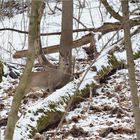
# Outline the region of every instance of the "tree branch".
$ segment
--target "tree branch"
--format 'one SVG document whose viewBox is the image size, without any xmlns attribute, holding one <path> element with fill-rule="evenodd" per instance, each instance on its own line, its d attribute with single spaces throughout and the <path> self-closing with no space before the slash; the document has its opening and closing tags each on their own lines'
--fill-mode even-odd
<svg viewBox="0 0 140 140">
<path fill-rule="evenodd" d="M 112 15 L 113 17 L 121 22 L 123 21 L 123 17 L 119 15 L 116 11 L 114 11 L 112 7 L 108 4 L 107 0 L 101 0 L 101 2 L 109 13 L 110 13 L 111 17 Z M 135 25 L 140 25 L 140 20 L 138 19 L 133 20 L 135 19 L 133 19 L 128 20 L 130 21 L 130 27 L 137 26 Z"/>
<path fill-rule="evenodd" d="M 101 0 L 101 2 L 110 14 L 112 16 L 116 19 L 120 21 L 122 21 L 122 16 L 121 16 L 116 12 L 114 11 L 112 7 L 108 4 L 107 0 Z"/>
<path fill-rule="evenodd" d="M 102 34 L 103 35 L 110 32 L 118 30 L 121 30 L 122 28 L 122 26 L 120 22 L 112 23 L 111 23 L 107 22 L 109 23 L 104 23 L 101 27 L 97 28 L 89 28 L 91 31 L 96 32 L 101 32 Z M 86 35 L 79 39 L 74 41 L 73 44 L 73 48 L 76 48 L 87 44 L 91 42 L 91 34 L 87 34 L 89 35 Z M 45 54 L 55 53 L 58 52 L 60 46 L 59 44 L 57 45 L 44 47 L 43 50 Z M 17 58 L 26 57 L 27 51 L 28 50 L 20 50 L 22 51 L 17 51 L 13 56 L 13 58 Z M 134 20 L 136 21 L 132 20 L 130 22 L 131 27 L 135 26 L 140 25 L 140 21 Z M 81 32 L 83 31 L 87 31 L 87 29 L 77 29 L 77 31 Z M 57 32 L 59 33 L 55 33 L 58 34 L 62 32 Z M 53 34 L 55 34 L 54 32 Z"/>
<path fill-rule="evenodd" d="M 87 34 L 89 35 L 86 35 L 80 39 L 74 41 L 73 43 L 73 47 L 75 48 L 79 47 L 83 45 L 85 45 L 89 43 L 90 43 L 91 39 L 91 34 Z M 46 54 L 55 53 L 59 51 L 60 45 L 53 45 L 55 46 L 50 46 L 43 48 L 42 47 L 44 54 Z M 22 51 L 17 51 L 13 56 L 13 58 L 17 58 L 26 57 L 27 53 L 27 50 L 20 50 Z"/>
<path fill-rule="evenodd" d="M 96 28 L 85 28 L 77 29 L 73 30 L 73 33 L 82 32 L 89 31 L 98 32 L 102 32 L 103 35 L 104 33 L 104 29 L 101 29 L 105 27 L 100 26 L 102 27 Z M 25 34 L 28 34 L 28 31 L 24 31 L 12 28 L 1 28 L 0 31 L 12 31 Z M 121 25 L 120 24 L 119 22 L 113 23 L 111 23 L 107 22 L 109 23 L 105 23 L 102 25 L 107 27 L 108 26 L 112 26 L 112 28 L 117 28 L 116 27 L 117 25 Z M 39 35 L 43 36 L 58 35 L 62 34 L 60 33 L 62 32 L 54 32 L 50 33 L 42 33 Z M 115 30 L 117 29 L 113 29 Z"/>
</svg>

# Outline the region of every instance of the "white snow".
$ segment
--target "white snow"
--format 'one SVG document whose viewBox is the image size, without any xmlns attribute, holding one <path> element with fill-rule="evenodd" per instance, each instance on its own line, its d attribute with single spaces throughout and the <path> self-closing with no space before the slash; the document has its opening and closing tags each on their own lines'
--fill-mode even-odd
<svg viewBox="0 0 140 140">
<path fill-rule="evenodd" d="M 67 123 L 62 126 L 62 130 L 69 131 L 75 126 L 83 128 L 83 129 L 90 134 L 86 139 L 117 140 L 123 139 L 126 140 L 131 140 L 135 138 L 135 133 L 130 134 L 120 133 L 110 133 L 104 138 L 99 136 L 102 130 L 109 127 L 115 128 L 127 128 L 132 129 L 134 124 L 134 119 L 132 113 L 130 98 L 130 92 L 128 83 L 127 70 L 120 70 L 114 75 L 112 75 L 110 80 L 108 80 L 108 83 L 103 85 L 103 87 L 96 90 L 97 95 L 93 95 L 91 103 L 88 98 L 83 102 L 81 102 L 77 108 L 69 112 L 66 117 Z M 79 79 L 76 79 L 68 84 L 62 88 L 57 90 L 46 98 L 38 98 L 38 100 L 30 100 L 27 104 L 23 104 L 19 113 L 20 118 L 17 122 L 13 140 L 21 139 L 28 140 L 31 128 L 37 126 L 37 120 L 43 115 L 40 113 L 35 116 L 34 112 L 39 109 L 43 109 L 45 112 L 50 111 L 49 104 L 53 102 L 59 102 L 63 96 L 70 98 L 74 93 L 77 89 L 77 87 L 83 77 L 85 73 L 84 71 L 82 75 Z M 4 63 L 11 64 L 15 67 L 14 71 L 21 73 L 23 67 L 20 66 L 20 64 L 25 64 L 25 58 L 19 59 L 13 59 L 12 56 L 14 52 L 18 50 L 27 49 L 28 45 L 28 37 L 27 35 L 9 31 L 0 31 L 0 53 L 1 59 Z M 85 26 L 89 28 L 93 27 L 96 28 L 101 26 L 105 22 L 116 22 L 116 20 L 108 14 L 107 14 L 105 9 L 98 0 L 89 0 L 84 3 L 86 7 L 81 10 L 80 20 Z M 101 33 L 95 33 L 97 49 L 99 53 L 106 44 L 106 46 L 101 53 L 97 60 L 93 65 L 96 66 L 98 72 L 102 67 L 102 66 L 106 66 L 108 60 L 107 53 L 117 44 L 111 45 L 118 40 L 123 37 L 123 32 L 119 31 L 108 44 L 108 40 L 116 33 L 114 32 L 108 33 L 102 37 L 102 39 L 98 40 L 98 35 Z M 17 79 L 13 79 L 7 75 L 8 76 L 3 76 L 3 80 L 0 84 L 0 105 L 4 104 L 4 109 L 0 110 L 0 118 L 6 118 L 8 114 L 12 100 L 15 88 L 17 86 L 18 80 Z M 61 31 L 61 12 L 56 11 L 56 15 L 48 15 L 50 12 L 48 8 L 46 8 L 45 13 L 41 22 L 41 33 L 53 32 L 57 32 Z M 0 28 L 12 28 L 28 31 L 28 24 L 29 20 L 28 16 L 29 12 L 25 12 L 24 15 L 22 14 L 17 15 L 12 18 L 4 18 L 0 23 Z M 42 36 L 41 39 L 43 47 L 59 44 L 60 40 L 60 35 L 55 36 Z M 94 77 L 97 73 L 89 70 L 80 86 L 80 90 L 84 89 L 87 85 L 95 82 Z M 133 52 L 137 52 L 140 48 L 140 34 L 138 34 L 132 37 Z M 85 52 L 82 48 L 78 48 L 73 50 L 73 54 L 77 59 L 84 58 L 88 58 Z M 121 14 L 120 1 L 118 0 L 109 0 L 109 4 L 115 9 L 115 11 Z M 121 52 L 115 52 L 114 54 L 118 59 L 126 61 L 126 52 L 125 51 Z M 121 114 L 121 118 L 117 117 L 118 113 L 110 114 L 116 107 L 121 108 L 126 112 Z M 77 8 L 78 1 L 74 0 L 74 15 L 77 19 L 79 15 L 78 6 Z M 77 62 L 77 65 L 79 65 L 80 69 L 79 71 L 87 70 L 90 64 L 82 64 L 81 62 Z M 48 58 L 58 61 L 59 57 L 58 53 L 47 55 Z M 137 79 L 139 79 L 139 73 L 140 61 L 139 59 L 135 61 L 137 74 Z M 5 125 L 0 128 L 0 140 L 4 140 Z M 66 104 L 59 104 L 56 109 L 62 112 L 66 111 L 65 110 Z M 86 34 L 87 33 L 74 33 L 74 40 L 77 39 Z M 81 28 L 85 28 L 78 23 L 74 20 L 74 29 Z M 77 140 L 78 138 L 74 137 L 70 134 L 69 136 L 63 139 L 71 140 L 72 139 Z M 4 73 L 7 74 L 9 73 L 9 68 L 4 64 Z M 130 8 L 131 12 L 138 6 L 131 3 Z M 104 106 L 112 108 L 108 111 L 103 110 Z M 116 87 L 121 85 L 121 90 L 117 92 Z M 55 3 L 52 2 L 50 6 L 54 9 Z M 74 117 L 78 118 L 77 122 L 72 121 Z M 61 4 L 56 5 L 61 9 Z M 37 93 L 41 94 L 41 91 L 37 91 Z M 84 139 L 81 135 L 80 140 Z M 58 135 L 58 137 L 62 137 L 63 135 Z M 89 12 L 91 12 L 92 16 L 92 21 L 91 16 Z M 120 44 L 118 41 L 118 47 Z M 122 99 L 122 101 L 117 101 Z M 134 27 L 132 31 L 135 29 Z M 56 130 L 52 130 L 53 132 Z"/>
</svg>

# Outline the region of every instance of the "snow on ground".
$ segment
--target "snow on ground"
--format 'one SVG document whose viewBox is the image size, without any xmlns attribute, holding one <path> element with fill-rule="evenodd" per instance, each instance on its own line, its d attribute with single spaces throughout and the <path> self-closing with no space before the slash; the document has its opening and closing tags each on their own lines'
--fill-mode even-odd
<svg viewBox="0 0 140 140">
<path fill-rule="evenodd" d="M 128 74 L 126 69 L 120 70 L 115 74 L 108 78 L 108 80 L 102 86 L 102 87 L 93 92 L 93 97 L 91 101 L 89 98 L 77 105 L 75 109 L 70 111 L 66 117 L 65 121 L 57 136 L 59 138 L 66 140 L 76 140 L 81 139 L 88 140 L 93 139 L 98 140 L 122 140 L 120 139 L 129 140 L 133 140 L 136 138 L 135 134 L 133 113 L 132 113 L 130 97 L 130 90 L 128 84 Z M 28 135 L 27 127 L 28 129 L 28 124 L 35 125 L 36 126 L 35 122 L 27 118 L 34 118 L 34 120 L 38 119 L 32 115 L 34 111 L 38 108 L 43 108 L 47 110 L 47 104 L 51 101 L 58 101 L 61 96 L 72 93 L 73 95 L 71 83 L 70 83 L 63 88 L 55 92 L 51 95 L 46 98 L 42 98 L 40 94 L 35 100 L 30 97 L 28 104 L 23 104 L 22 107 L 27 113 L 29 109 L 32 111 L 28 113 L 24 116 L 23 114 L 17 124 L 18 127 L 15 131 L 14 140 L 24 137 L 25 140 L 29 139 L 25 137 Z M 4 104 L 4 108 L 1 111 L 1 117 L 3 118 L 7 117 L 7 109 L 11 105 L 9 104 L 12 96 L 10 95 L 9 97 L 5 96 L 1 96 L 1 100 L 2 100 L 1 104 Z M 85 79 L 87 79 L 82 87 L 83 87 L 92 80 L 92 78 L 95 74 L 94 72 L 90 72 Z M 51 136 L 55 130 L 50 129 L 50 130 L 41 134 L 46 138 L 51 139 Z M 140 59 L 136 61 L 136 68 L 137 80 L 140 80 L 139 76 L 140 72 L 139 68 L 140 66 Z M 9 84 L 11 84 L 11 80 L 5 80 L 0 84 L 7 84 L 4 89 L 10 88 Z M 3 140 L 3 135 L 5 127 L 3 125 L 1 128 L 1 135 L 2 135 L 1 139 Z M 58 106 L 61 111 L 64 111 L 64 108 L 62 106 Z M 75 91 L 75 85 L 73 89 Z M 7 92 L 6 94 L 11 94 Z"/>
<path fill-rule="evenodd" d="M 128 84 L 127 70 L 121 70 L 114 74 L 96 92 L 93 92 L 93 96 L 92 100 L 86 98 L 85 101 L 77 105 L 76 109 L 70 111 L 57 137 L 66 140 L 76 140 L 80 139 L 89 140 L 133 140 L 136 138 L 134 128 L 134 120 L 131 107 L 130 94 L 130 90 Z M 14 66 L 13 71 L 21 72 L 23 68 L 17 64 L 25 64 L 25 59 L 19 59 L 17 60 L 12 58 L 12 54 L 17 50 L 19 50 L 27 48 L 28 40 L 26 35 L 21 34 L 9 31 L 0 32 L 0 47 L 1 51 L 0 52 L 2 60 L 7 63 Z M 110 15 L 105 13 L 103 6 L 100 7 L 100 2 L 97 0 L 93 1 L 91 0 L 85 3 L 88 8 L 83 9 L 80 19 L 87 27 L 100 27 L 103 23 L 103 21 L 110 22 L 117 22 Z M 9 68 L 5 64 L 4 68 L 5 76 L 3 76 L 3 81 L 0 85 L 0 120 L 7 118 L 14 92 L 17 85 L 18 81 L 17 79 L 12 79 L 9 75 Z M 62 95 L 62 93 L 67 94 L 65 89 L 69 89 L 69 90 L 73 95 L 71 83 L 67 85 L 44 99 L 43 92 L 39 90 L 35 98 L 29 97 L 27 98 L 28 102 L 25 106 L 24 102 L 20 110 L 21 112 L 25 111 L 29 108 L 32 112 L 39 107 L 47 107 L 47 101 L 52 101 L 59 99 Z M 58 14 L 50 16 L 47 15 L 47 8 L 46 13 L 41 22 L 42 27 L 41 32 L 56 32 L 61 30 L 61 13 L 59 12 Z M 1 23 L 0 21 L 1 28 L 12 27 L 23 30 L 28 30 L 28 12 L 24 12 L 25 16 L 21 14 L 17 15 L 12 18 L 5 18 Z M 124 35 L 121 31 L 113 37 L 113 41 L 109 42 L 105 49 L 97 60 L 94 65 L 100 70 L 102 66 L 107 64 L 107 52 L 113 48 L 112 44 L 118 40 Z M 26 134 L 26 127 L 29 122 L 33 125 L 37 125 L 35 123 L 31 122 L 29 118 L 33 117 L 31 113 L 30 116 L 25 117 L 24 115 L 21 116 L 18 125 L 22 123 L 22 128 L 17 128 L 15 132 L 14 140 L 15 140 L 24 135 L 20 135 L 20 131 Z M 42 36 L 42 43 L 43 47 L 58 44 L 61 36 L 52 36 L 46 37 Z M 99 52 L 106 43 L 107 43 L 110 36 L 113 36 L 114 32 L 107 34 L 100 40 L 96 38 L 97 42 L 97 49 Z M 82 84 L 80 88 L 84 88 L 86 84 L 90 84 L 94 77 L 96 73 L 89 71 Z M 87 57 L 83 49 L 80 48 L 73 50 L 73 55 L 75 55 L 78 59 Z M 135 51 L 139 50 L 139 41 L 140 35 L 132 37 L 133 49 Z M 118 0 L 110 0 L 110 4 L 114 7 L 116 11 L 120 13 L 120 7 Z M 139 85 L 140 67 L 140 60 L 136 60 L 136 71 L 138 83 Z M 119 53 L 115 53 L 116 57 L 122 60 L 126 60 L 125 52 L 121 52 Z M 79 65 L 81 71 L 88 69 L 89 64 L 83 64 L 77 61 L 77 65 Z M 48 139 L 52 138 L 51 134 L 56 130 L 50 130 L 41 134 L 45 137 L 49 137 Z M 0 140 L 4 140 L 4 135 L 5 125 L 0 128 Z M 82 36 L 86 33 L 79 33 L 78 36 L 74 33 L 74 39 L 80 38 Z M 78 27 L 83 28 L 83 26 L 77 24 L 74 20 L 74 30 Z M 78 18 L 78 6 L 74 11 L 74 16 Z M 50 57 L 53 57 L 58 60 L 58 53 L 54 54 L 51 54 Z M 94 24 L 91 20 L 91 16 L 89 13 L 89 8 L 91 9 Z M 132 12 L 135 7 L 134 4 L 131 10 Z M 65 110 L 62 106 L 58 109 Z M 102 14 L 101 16 L 100 10 L 102 10 Z M 53 2 L 51 6 L 54 6 Z M 62 5 L 56 5 L 60 7 Z M 76 6 L 76 1 L 74 5 Z M 19 113 L 20 116 L 22 113 Z M 98 35 L 98 33 L 94 35 Z"/>
<path fill-rule="evenodd" d="M 73 110 L 69 112 L 64 123 L 62 127 L 58 133 L 57 138 L 59 138 L 65 140 L 77 140 L 81 139 L 86 140 L 123 140 L 121 139 L 128 140 L 134 140 L 136 137 L 134 127 L 134 119 L 131 106 L 130 95 L 130 90 L 128 84 L 127 70 L 125 69 L 119 71 L 115 74 L 110 77 L 104 85 L 95 92 L 93 92 L 93 97 L 91 102 L 90 99 L 85 99 L 85 101 L 77 105 L 76 109 Z M 49 137 L 47 138 L 51 139 L 51 134 L 56 131 L 51 129 L 51 130 L 43 133 L 44 137 Z M 140 72 L 138 69 L 137 73 L 139 73 Z M 140 59 L 138 62 L 139 63 Z"/>
</svg>

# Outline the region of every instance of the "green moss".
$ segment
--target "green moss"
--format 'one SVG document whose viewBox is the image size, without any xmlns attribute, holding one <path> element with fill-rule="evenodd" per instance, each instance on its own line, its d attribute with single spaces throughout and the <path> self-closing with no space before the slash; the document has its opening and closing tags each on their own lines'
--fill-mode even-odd
<svg viewBox="0 0 140 140">
<path fill-rule="evenodd" d="M 29 124 L 28 127 L 29 125 L 30 129 L 28 137 L 31 138 L 32 138 L 35 133 L 37 133 L 37 129 L 36 129 L 32 126 Z"/>
<path fill-rule="evenodd" d="M 41 117 L 37 122 L 37 127 L 38 131 L 41 131 L 48 128 L 50 126 L 52 125 L 50 124 L 54 124 L 53 123 L 57 121 L 55 120 L 60 120 L 61 116 L 62 118 L 63 112 L 57 111 L 55 112 L 48 112 L 45 114 L 43 115 L 45 116 L 41 116 Z"/>
<path fill-rule="evenodd" d="M 113 55 L 108 55 L 108 64 L 112 66 L 113 69 L 114 67 L 114 69 L 118 67 L 119 65 L 120 67 L 121 61 L 118 61 L 116 57 L 112 54 Z"/>
<path fill-rule="evenodd" d="M 56 109 L 58 105 L 58 103 L 52 102 L 51 103 L 50 102 L 48 106 L 51 110 L 56 111 Z"/>
<path fill-rule="evenodd" d="M 83 89 L 79 91 L 76 91 L 74 96 L 73 103 L 71 104 L 76 104 L 84 100 L 84 98 L 90 97 L 89 96 L 90 88 L 91 86 L 93 90 L 94 88 L 94 90 L 98 88 L 100 86 L 93 82 L 92 83 L 92 84 L 88 85 L 85 85 L 87 86 Z"/>
<path fill-rule="evenodd" d="M 45 112 L 44 111 L 44 109 L 41 108 L 36 111 L 39 113 Z"/>
<path fill-rule="evenodd" d="M 133 54 L 134 58 L 135 61 L 137 59 L 140 58 L 140 50 L 138 51 Z"/>
<path fill-rule="evenodd" d="M 71 97 L 69 96 L 62 96 L 61 99 L 62 97 L 62 101 L 61 105 L 63 105 L 65 102 L 67 104 Z"/>
<path fill-rule="evenodd" d="M 109 74 L 110 73 L 114 70 L 120 69 L 122 67 L 123 68 L 125 64 L 123 60 L 117 60 L 117 58 L 112 54 L 110 55 L 108 55 L 108 66 L 102 66 L 101 71 L 100 69 L 97 73 L 98 79 L 107 77 Z"/>
<path fill-rule="evenodd" d="M 47 115 L 41 116 L 41 117 L 37 122 L 37 126 L 38 130 L 40 130 L 45 129 L 47 125 L 50 120 L 50 116 L 48 114 L 50 113 L 45 114 Z"/>
</svg>

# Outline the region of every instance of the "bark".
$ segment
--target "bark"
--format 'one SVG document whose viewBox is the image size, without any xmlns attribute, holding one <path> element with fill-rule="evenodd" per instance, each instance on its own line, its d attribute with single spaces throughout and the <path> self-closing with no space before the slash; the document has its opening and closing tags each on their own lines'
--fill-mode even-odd
<svg viewBox="0 0 140 140">
<path fill-rule="evenodd" d="M 36 1 L 32 0 L 31 5 L 31 12 L 29 24 L 29 36 L 28 41 L 29 39 L 28 46 L 29 47 L 28 52 L 27 61 L 25 69 L 21 78 L 18 86 L 14 95 L 12 103 L 11 109 L 8 115 L 8 119 L 5 138 L 7 140 L 12 140 L 14 132 L 14 130 L 16 123 L 18 119 L 18 111 L 21 104 L 21 101 L 23 97 L 25 94 L 25 90 L 27 86 L 28 81 L 30 80 L 30 76 L 32 69 L 35 57 L 35 45 L 37 48 L 38 42 L 38 23 L 38 10 L 40 5 L 40 1 Z"/>
<path fill-rule="evenodd" d="M 0 82 L 2 82 L 2 77 L 4 73 L 3 66 L 3 64 L 0 60 Z"/>
<path fill-rule="evenodd" d="M 123 21 L 123 17 L 118 14 L 115 10 L 113 10 L 107 1 L 108 0 L 101 0 L 101 2 L 109 13 L 110 13 L 111 16 L 120 21 L 121 25 L 125 23 L 121 22 Z M 129 19 L 130 25 L 130 27 L 132 27 L 136 25 L 136 24 L 139 25 L 140 25 L 140 20 L 138 19 Z"/>
<path fill-rule="evenodd" d="M 122 6 L 123 18 L 125 22 L 124 27 L 123 25 L 124 31 L 124 36 L 125 46 L 127 54 L 128 73 L 129 75 L 129 82 L 131 93 L 132 106 L 135 120 L 135 126 L 137 137 L 138 140 L 140 140 L 140 116 L 139 99 L 137 93 L 138 93 L 138 89 L 135 76 L 135 70 L 134 59 L 133 55 L 131 39 L 130 34 L 130 28 L 129 15 L 129 11 L 128 0 L 124 0 L 124 1 L 122 0 L 121 2 Z"/>
<path fill-rule="evenodd" d="M 107 12 L 109 12 L 111 16 L 112 16 L 116 19 L 120 21 L 122 21 L 122 16 L 120 16 L 117 12 L 113 10 L 111 6 L 108 4 L 107 0 L 101 0 L 101 2 L 107 10 Z"/>
<path fill-rule="evenodd" d="M 59 67 L 60 71 L 64 72 L 66 73 L 61 73 L 58 75 L 62 74 L 60 78 L 61 78 L 62 82 L 66 83 L 65 84 L 69 82 L 71 77 L 72 71 L 72 55 L 73 39 L 73 0 L 67 0 L 69 1 L 62 0 L 62 25 L 61 23 L 62 31 L 60 43 L 60 51 L 59 49 L 60 56 Z"/>
<path fill-rule="evenodd" d="M 36 51 L 36 55 L 38 59 L 38 60 L 41 65 L 47 67 L 45 66 L 50 67 L 56 68 L 56 66 L 55 66 L 49 62 L 47 58 L 46 58 L 42 49 L 41 41 L 40 34 L 40 24 L 43 13 L 45 7 L 45 3 L 43 2 L 42 1 L 38 10 L 38 16 L 39 14 L 38 21 L 38 26 L 37 24 L 38 28 L 38 39 L 37 39 L 39 43 L 38 42 L 38 47 L 37 45 L 35 49 Z"/>
</svg>

